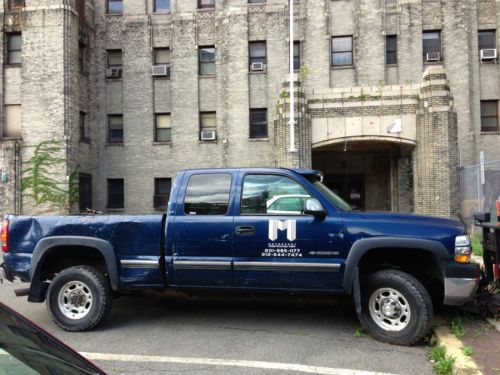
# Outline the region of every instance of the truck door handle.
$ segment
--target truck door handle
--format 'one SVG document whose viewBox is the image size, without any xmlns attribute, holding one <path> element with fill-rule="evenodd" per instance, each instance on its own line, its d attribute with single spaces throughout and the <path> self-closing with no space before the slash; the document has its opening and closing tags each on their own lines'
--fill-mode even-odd
<svg viewBox="0 0 500 375">
<path fill-rule="evenodd" d="M 249 226 L 240 226 L 236 227 L 236 234 L 241 235 L 251 235 L 255 234 L 255 229 L 253 226 L 247 225 Z"/>
</svg>

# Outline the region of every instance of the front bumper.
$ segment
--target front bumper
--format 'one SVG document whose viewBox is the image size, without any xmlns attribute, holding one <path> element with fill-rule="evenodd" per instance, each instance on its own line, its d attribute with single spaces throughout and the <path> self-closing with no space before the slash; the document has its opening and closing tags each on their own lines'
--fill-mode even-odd
<svg viewBox="0 0 500 375">
<path fill-rule="evenodd" d="M 444 265 L 444 304 L 447 305 L 459 306 L 465 304 L 473 299 L 479 285 L 480 279 L 480 265 L 475 263 L 465 264 L 460 264 L 453 261 L 447 261 Z"/>
</svg>

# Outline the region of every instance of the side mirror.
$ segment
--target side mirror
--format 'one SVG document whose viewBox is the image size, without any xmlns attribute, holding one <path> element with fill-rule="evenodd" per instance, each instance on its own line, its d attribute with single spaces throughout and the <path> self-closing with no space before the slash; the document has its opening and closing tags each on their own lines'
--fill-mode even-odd
<svg viewBox="0 0 500 375">
<path fill-rule="evenodd" d="M 323 219 L 326 217 L 326 212 L 319 201 L 314 198 L 310 198 L 306 200 L 304 207 L 304 213 L 308 215 L 312 215 L 318 218 Z"/>
</svg>

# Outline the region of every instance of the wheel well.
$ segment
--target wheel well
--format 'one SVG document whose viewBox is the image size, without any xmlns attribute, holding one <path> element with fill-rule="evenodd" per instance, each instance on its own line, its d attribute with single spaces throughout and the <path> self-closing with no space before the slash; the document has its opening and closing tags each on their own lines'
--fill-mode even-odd
<svg viewBox="0 0 500 375">
<path fill-rule="evenodd" d="M 82 246 L 58 246 L 48 250 L 42 261 L 40 275 L 42 280 L 52 279 L 54 275 L 66 268 L 77 265 L 86 265 L 94 267 L 104 274 L 107 274 L 107 269 L 105 260 L 101 252 L 94 248 Z"/>
<path fill-rule="evenodd" d="M 439 297 L 444 295 L 444 287 L 443 274 L 441 269 L 439 260 L 430 252 L 422 249 L 392 248 L 379 248 L 368 251 L 359 261 L 359 270 L 361 278 L 366 275 L 385 269 L 397 269 L 409 273 L 420 281 L 432 297 Z"/>
</svg>

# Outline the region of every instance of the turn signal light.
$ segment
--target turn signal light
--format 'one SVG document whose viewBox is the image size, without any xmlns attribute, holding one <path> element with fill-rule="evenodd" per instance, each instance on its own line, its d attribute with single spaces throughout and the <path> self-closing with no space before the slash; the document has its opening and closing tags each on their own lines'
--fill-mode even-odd
<svg viewBox="0 0 500 375">
<path fill-rule="evenodd" d="M 2 251 L 6 253 L 10 252 L 9 251 L 8 244 L 8 231 L 9 221 L 6 219 L 4 219 L 2 223 L 1 230 L 0 238 L 1 242 Z"/>
<path fill-rule="evenodd" d="M 459 263 L 470 263 L 472 253 L 471 249 L 471 245 L 470 238 L 467 234 L 463 236 L 457 236 L 455 240 L 455 261 Z"/>
</svg>

